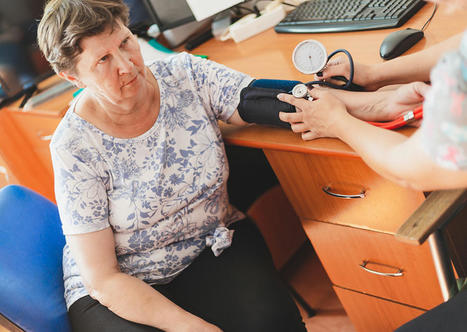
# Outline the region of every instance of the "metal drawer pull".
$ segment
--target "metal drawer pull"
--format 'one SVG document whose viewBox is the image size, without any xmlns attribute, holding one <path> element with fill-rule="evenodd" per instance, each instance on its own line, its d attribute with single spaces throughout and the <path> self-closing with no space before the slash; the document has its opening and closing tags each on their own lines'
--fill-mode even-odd
<svg viewBox="0 0 467 332">
<path fill-rule="evenodd" d="M 6 168 L 2 166 L 0 166 L 0 174 L 3 174 L 7 183 L 9 183 L 9 179 L 8 172 Z"/>
<path fill-rule="evenodd" d="M 38 133 L 37 136 L 38 136 L 40 140 L 45 141 L 50 141 L 52 139 L 53 135 L 54 134 L 48 135 L 42 135 L 42 133 Z"/>
<path fill-rule="evenodd" d="M 325 193 L 331 196 L 332 196 L 345 199 L 351 199 L 364 198 L 366 192 L 363 188 L 359 194 L 339 194 L 331 191 L 332 188 L 330 186 L 326 186 L 321 189 L 325 192 Z"/>
<path fill-rule="evenodd" d="M 403 276 L 404 273 L 402 269 L 395 267 L 394 267 L 387 265 L 376 263 L 371 263 L 374 264 L 389 267 L 395 269 L 397 269 L 397 272 L 392 273 L 388 273 L 376 271 L 366 267 L 367 264 L 372 262 L 367 261 L 363 261 L 363 264 L 358 265 L 364 270 L 370 273 L 383 276 L 398 277 Z"/>
</svg>

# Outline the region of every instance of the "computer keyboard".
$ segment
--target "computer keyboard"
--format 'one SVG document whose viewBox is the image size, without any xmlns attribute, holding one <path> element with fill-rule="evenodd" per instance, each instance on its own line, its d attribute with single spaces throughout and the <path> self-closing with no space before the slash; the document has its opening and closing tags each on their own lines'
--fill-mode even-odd
<svg viewBox="0 0 467 332">
<path fill-rule="evenodd" d="M 296 9 L 291 12 L 275 27 L 275 31 L 279 33 L 315 33 L 369 30 L 396 27 L 401 26 L 426 3 L 422 0 L 310 0 L 299 5 Z"/>
</svg>

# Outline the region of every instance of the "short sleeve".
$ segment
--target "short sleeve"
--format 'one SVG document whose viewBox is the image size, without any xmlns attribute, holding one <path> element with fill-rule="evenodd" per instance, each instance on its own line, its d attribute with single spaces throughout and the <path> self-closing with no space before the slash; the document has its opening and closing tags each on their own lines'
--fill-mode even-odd
<svg viewBox="0 0 467 332">
<path fill-rule="evenodd" d="M 250 84 L 253 78 L 247 75 L 229 68 L 225 66 L 212 61 L 186 54 L 194 84 L 203 102 L 207 109 L 212 111 L 217 119 L 225 121 L 231 117 L 239 104 L 240 98 L 240 93 L 242 89 Z"/>
<path fill-rule="evenodd" d="M 424 149 L 435 162 L 442 167 L 457 170 L 467 170 L 467 77 L 464 77 L 462 67 L 466 65 L 459 51 L 447 53 L 435 67 L 431 74 L 431 78 L 432 86 L 425 99 L 424 108 L 424 119 L 421 128 Z"/>
<path fill-rule="evenodd" d="M 69 146 L 51 144 L 51 152 L 54 171 L 55 185 L 55 194 L 63 229 L 64 235 L 79 234 L 97 231 L 109 227 L 108 214 L 108 204 L 105 184 L 108 182 L 108 178 L 99 171 L 99 154 L 91 148 L 80 147 L 72 148 Z"/>
</svg>

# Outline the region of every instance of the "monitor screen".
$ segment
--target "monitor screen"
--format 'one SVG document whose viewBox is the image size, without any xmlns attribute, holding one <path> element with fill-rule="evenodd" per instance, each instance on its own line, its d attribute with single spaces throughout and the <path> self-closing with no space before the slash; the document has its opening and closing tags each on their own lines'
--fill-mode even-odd
<svg viewBox="0 0 467 332">
<path fill-rule="evenodd" d="M 47 77 L 53 75 L 53 71 L 37 46 L 37 26 L 43 12 L 43 8 L 46 0 L 0 0 L 0 106 L 2 102 L 7 102 L 9 98 Z M 151 21 L 146 8 L 142 0 L 124 0 L 130 9 L 130 25 L 139 23 L 145 21 Z"/>
<path fill-rule="evenodd" d="M 37 28 L 37 20 L 41 17 L 43 6 L 45 1 L 41 0 L 0 0 L 0 83 L 1 87 L 0 94 L 0 100 L 13 95 L 19 92 L 26 86 L 31 84 L 38 78 L 51 75 L 52 72 L 50 67 L 37 46 L 36 40 Z"/>
</svg>

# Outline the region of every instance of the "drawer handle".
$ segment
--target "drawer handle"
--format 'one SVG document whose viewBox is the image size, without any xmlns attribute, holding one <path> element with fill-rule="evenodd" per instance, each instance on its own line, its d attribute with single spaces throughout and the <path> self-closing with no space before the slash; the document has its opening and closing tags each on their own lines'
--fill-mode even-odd
<svg viewBox="0 0 467 332">
<path fill-rule="evenodd" d="M 5 178 L 7 184 L 8 182 L 9 184 L 9 177 L 8 172 L 6 168 L 2 166 L 0 166 L 0 174 L 3 174 Z"/>
<path fill-rule="evenodd" d="M 368 261 L 363 261 L 363 263 L 359 265 L 362 269 L 370 273 L 382 276 L 399 277 L 404 275 L 403 270 L 399 268 L 377 263 L 371 262 L 373 264 L 389 267 L 395 269 L 397 269 L 397 272 L 391 273 L 381 272 L 373 270 L 367 267 L 366 267 L 368 263 L 371 263 Z"/>
<path fill-rule="evenodd" d="M 342 194 L 336 193 L 331 191 L 332 188 L 330 186 L 326 186 L 321 189 L 325 192 L 325 193 L 331 196 L 332 196 L 345 199 L 351 199 L 364 198 L 366 192 L 363 188 L 359 194 Z"/>
<path fill-rule="evenodd" d="M 41 135 L 43 134 L 39 132 L 38 134 L 37 132 L 37 136 L 38 136 L 40 140 L 45 141 L 50 141 L 52 139 L 53 135 L 54 134 L 46 135 Z"/>
</svg>

